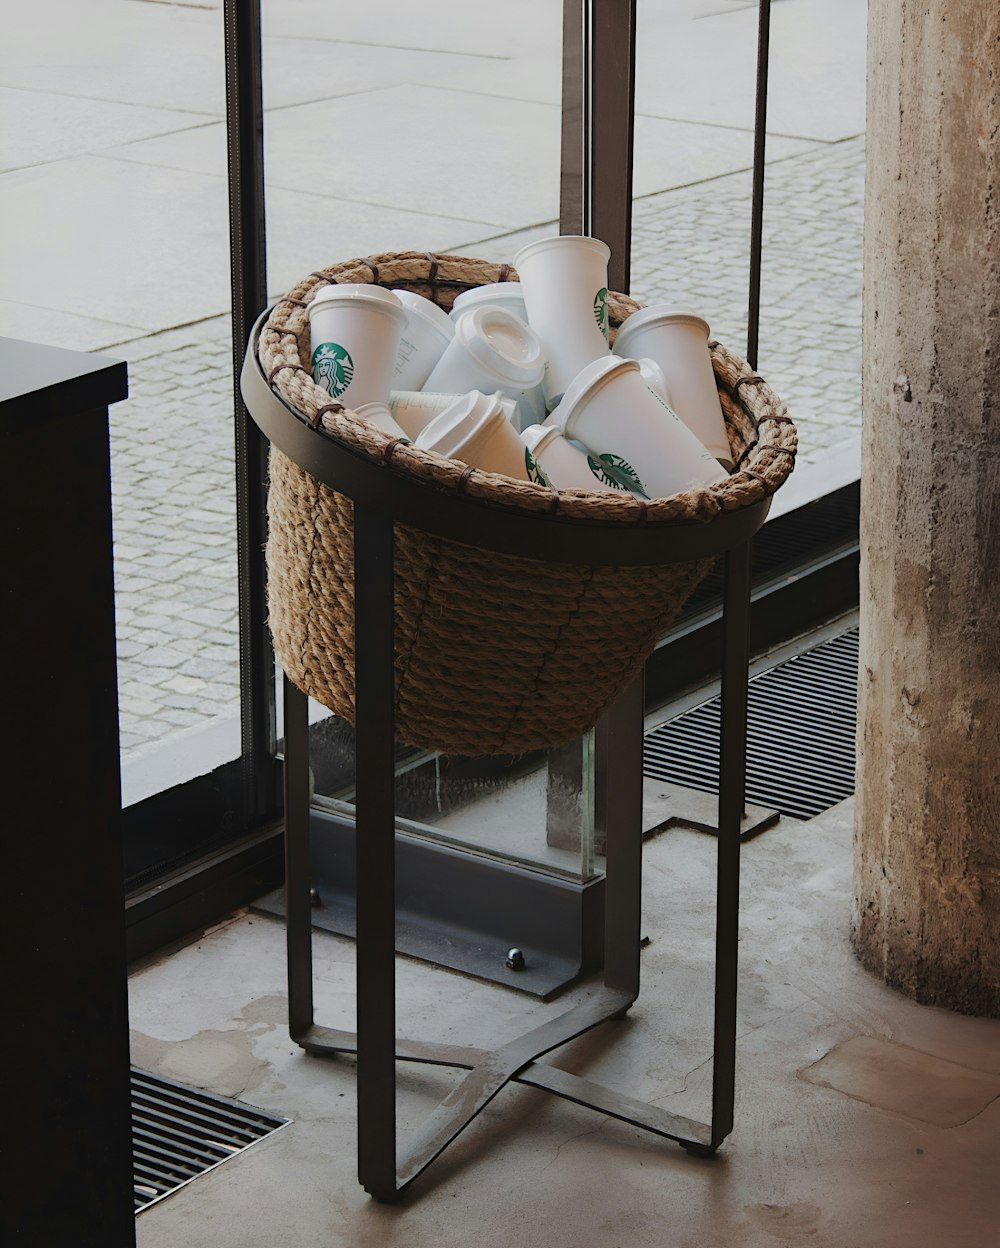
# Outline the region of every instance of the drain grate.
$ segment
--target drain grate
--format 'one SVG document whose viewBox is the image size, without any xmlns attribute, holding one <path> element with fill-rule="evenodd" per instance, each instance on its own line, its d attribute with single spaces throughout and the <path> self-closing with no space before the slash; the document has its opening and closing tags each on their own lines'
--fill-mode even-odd
<svg viewBox="0 0 1000 1248">
<path fill-rule="evenodd" d="M 131 1080 L 134 1206 L 137 1213 L 286 1124 L 289 1120 L 238 1102 L 180 1084 L 132 1067 Z"/>
<path fill-rule="evenodd" d="M 746 800 L 806 820 L 851 795 L 854 791 L 856 706 L 859 635 L 856 627 L 757 676 L 749 683 Z M 644 771 L 648 776 L 702 791 L 718 792 L 720 701 L 717 697 L 652 730 L 645 738 Z"/>
</svg>

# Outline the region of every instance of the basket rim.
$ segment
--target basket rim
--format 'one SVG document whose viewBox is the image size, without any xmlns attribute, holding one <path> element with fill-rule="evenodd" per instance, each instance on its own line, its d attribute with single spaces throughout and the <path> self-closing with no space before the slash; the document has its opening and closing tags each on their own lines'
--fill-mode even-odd
<svg viewBox="0 0 1000 1248">
<path fill-rule="evenodd" d="M 739 356 L 714 340 L 710 341 L 713 368 L 737 462 L 735 473 L 717 485 L 698 487 L 669 497 L 650 499 L 577 490 L 560 490 L 472 468 L 389 435 L 331 398 L 313 380 L 303 361 L 309 359 L 308 303 L 317 289 L 334 283 L 363 281 L 389 288 L 416 288 L 445 308 L 459 291 L 491 282 L 517 281 L 514 267 L 470 257 L 414 252 L 388 252 L 333 264 L 304 278 L 261 316 L 259 340 L 249 344 L 248 353 L 256 348 L 260 369 L 270 388 L 320 436 L 352 449 L 391 472 L 417 478 L 438 489 L 536 515 L 636 525 L 709 521 L 724 512 L 746 508 L 767 499 L 781 486 L 793 468 L 798 434 L 784 404 L 764 379 Z M 608 295 L 612 334 L 642 304 L 614 291 Z"/>
</svg>

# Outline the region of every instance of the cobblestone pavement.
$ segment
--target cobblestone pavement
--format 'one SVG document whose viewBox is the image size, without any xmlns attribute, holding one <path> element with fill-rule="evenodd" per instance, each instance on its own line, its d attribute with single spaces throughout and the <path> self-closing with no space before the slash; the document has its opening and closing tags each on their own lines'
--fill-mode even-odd
<svg viewBox="0 0 1000 1248">
<path fill-rule="evenodd" d="M 813 461 L 822 451 L 859 434 L 861 417 L 861 318 L 864 139 L 858 137 L 768 165 L 765 184 L 758 367 L 786 403 L 800 430 L 800 461 Z M 701 311 L 711 323 L 713 335 L 742 354 L 746 350 L 751 176 L 747 171 L 636 201 L 633 220 L 632 291 L 643 303 L 666 302 Z"/>
<path fill-rule="evenodd" d="M 129 401 L 111 409 L 112 460 L 121 745 L 123 759 L 150 744 L 238 708 L 238 642 L 232 380 L 228 319 L 219 319 L 178 335 L 157 335 L 129 354 Z"/>
<path fill-rule="evenodd" d="M 129 345 L 130 401 L 111 409 L 122 748 L 126 762 L 215 717 L 238 714 L 238 648 L 231 361 L 228 320 L 217 318 Z M 860 308 L 864 146 L 861 138 L 825 145 L 769 166 L 767 174 L 759 368 L 784 398 L 800 427 L 801 458 L 813 461 L 824 450 L 860 434 Z M 745 348 L 751 182 L 747 172 L 641 199 L 635 204 L 632 288 L 643 302 L 662 301 L 703 311 L 717 337 L 741 352 Z M 491 239 L 478 253 L 512 255 L 517 239 Z"/>
</svg>

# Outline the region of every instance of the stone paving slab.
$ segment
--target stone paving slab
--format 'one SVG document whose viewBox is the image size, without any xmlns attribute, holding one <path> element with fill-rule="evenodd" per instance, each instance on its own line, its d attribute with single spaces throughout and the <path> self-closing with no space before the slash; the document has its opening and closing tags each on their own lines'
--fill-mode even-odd
<svg viewBox="0 0 1000 1248">
<path fill-rule="evenodd" d="M 682 26 L 675 21 L 670 4 L 644 0 L 637 16 L 636 107 L 641 112 L 720 125 L 752 127 L 755 88 L 758 5 L 750 2 L 728 13 L 715 4 Z M 771 6 L 767 129 L 780 134 L 834 141 L 864 133 L 865 99 L 867 0 L 788 0 Z"/>
<path fill-rule="evenodd" d="M 0 333 L 21 337 L 19 304 L 47 307 L 86 319 L 96 309 L 114 309 L 116 320 L 134 327 L 126 334 L 112 332 L 87 346 L 108 347 L 130 337 L 218 315 L 230 305 L 227 180 L 223 175 L 133 163 L 106 154 L 64 161 L 0 176 L 0 196 L 9 219 L 30 222 L 33 236 L 47 241 L 33 253 L 32 264 L 24 264 L 24 241 L 16 231 L 0 231 L 0 263 L 6 307 L 0 306 Z M 484 222 L 353 201 L 276 188 L 267 195 L 270 287 L 277 292 L 324 260 L 398 247 L 402 238 L 410 248 L 445 249 L 455 238 L 484 232 Z"/>
<path fill-rule="evenodd" d="M 0 113 L 4 120 L 0 133 L 0 171 L 8 171 L 65 159 L 108 147 L 174 131 L 180 126 L 191 126 L 196 121 L 213 120 L 209 115 L 157 108 L 0 87 Z"/>
</svg>

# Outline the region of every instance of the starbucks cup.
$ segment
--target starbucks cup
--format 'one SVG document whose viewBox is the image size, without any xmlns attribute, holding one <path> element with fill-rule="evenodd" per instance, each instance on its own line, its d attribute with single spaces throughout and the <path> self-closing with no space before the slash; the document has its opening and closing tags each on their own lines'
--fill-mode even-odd
<svg viewBox="0 0 1000 1248">
<path fill-rule="evenodd" d="M 420 390 L 454 335 L 454 325 L 447 313 L 430 300 L 407 290 L 394 290 L 408 318 L 401 336 L 392 381 L 393 390 Z"/>
<path fill-rule="evenodd" d="M 406 441 L 411 440 L 407 433 L 395 420 L 390 409 L 386 404 L 378 403 L 369 403 L 354 408 L 354 414 L 372 423 L 384 432 Z"/>
<path fill-rule="evenodd" d="M 696 314 L 649 307 L 632 313 L 623 323 L 616 337 L 613 354 L 626 358 L 649 357 L 660 365 L 666 378 L 672 407 L 716 459 L 731 469 L 732 457 L 708 346 L 709 324 Z"/>
<path fill-rule="evenodd" d="M 543 388 L 549 409 L 556 405 L 569 384 L 585 365 L 608 354 L 607 265 L 611 252 L 606 244 L 595 238 L 568 235 L 543 239 L 523 247 L 514 257 L 530 324 L 541 340 L 547 360 Z"/>
<path fill-rule="evenodd" d="M 540 469 L 551 485 L 557 489 L 574 489 L 609 493 L 638 492 L 632 483 L 626 484 L 626 479 L 619 476 L 615 469 L 566 439 L 558 427 L 536 424 L 522 431 L 522 437 Z"/>
<path fill-rule="evenodd" d="M 528 447 L 506 417 L 499 394 L 488 395 L 474 391 L 457 399 L 431 420 L 417 436 L 414 445 L 463 462 L 470 466 L 527 481 L 533 480 L 548 484 L 539 475 Z"/>
<path fill-rule="evenodd" d="M 462 396 L 455 394 L 432 393 L 424 391 L 392 391 L 388 405 L 393 417 L 410 438 L 415 438 L 432 419 Z M 508 419 L 516 430 L 519 415 L 516 401 L 501 395 L 501 404 Z"/>
<path fill-rule="evenodd" d="M 501 308 L 484 306 L 470 308 L 455 321 L 455 336 L 422 388 L 430 392 L 465 393 L 474 390 L 490 393 L 500 391 L 520 404 L 541 382 L 544 369 L 544 357 L 539 339 L 526 324 L 513 314 Z"/>
<path fill-rule="evenodd" d="M 385 403 L 388 397 L 401 332 L 406 322 L 406 315 L 397 296 L 379 286 L 360 284 L 335 284 L 319 290 L 307 308 L 310 330 L 312 379 L 335 399 L 352 408 L 369 403 Z"/>
<path fill-rule="evenodd" d="M 635 360 L 612 357 L 591 362 L 571 382 L 559 406 L 549 419 L 566 437 L 583 443 L 592 454 L 628 477 L 650 498 L 669 496 L 698 485 L 708 485 L 726 480 L 729 475 L 670 407 L 646 385 Z"/>
<path fill-rule="evenodd" d="M 543 423 L 548 414 L 548 408 L 542 385 L 538 385 L 532 389 L 524 392 L 518 397 L 516 405 L 516 416 L 512 418 L 515 427 L 522 430 L 533 424 Z"/>
<path fill-rule="evenodd" d="M 461 293 L 456 297 L 449 315 L 452 320 L 457 320 L 462 313 L 474 307 L 485 306 L 499 306 L 519 317 L 522 321 L 527 322 L 527 315 L 520 282 L 497 282 L 471 288 Z"/>
<path fill-rule="evenodd" d="M 670 405 L 670 397 L 666 380 L 663 370 L 656 361 L 649 358 L 643 358 L 637 360 L 641 374 L 648 387 Z"/>
</svg>

